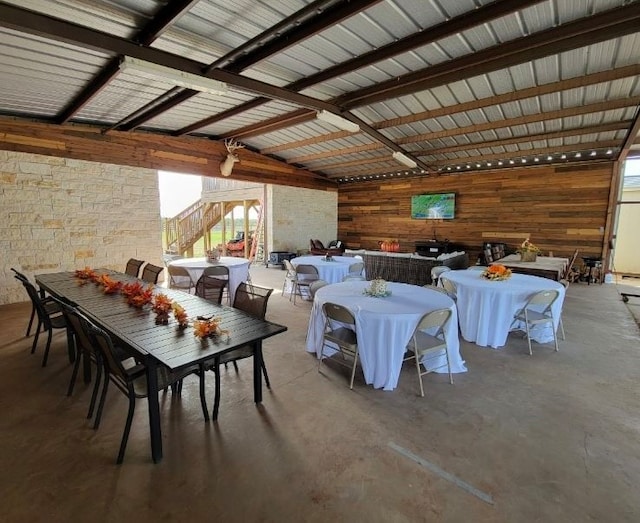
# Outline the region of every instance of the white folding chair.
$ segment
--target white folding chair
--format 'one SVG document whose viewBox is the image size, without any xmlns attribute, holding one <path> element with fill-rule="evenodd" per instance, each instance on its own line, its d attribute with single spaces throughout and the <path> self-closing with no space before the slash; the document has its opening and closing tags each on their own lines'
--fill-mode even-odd
<svg viewBox="0 0 640 523">
<path fill-rule="evenodd" d="M 532 294 L 528 299 L 524 307 L 517 311 L 514 317 L 514 323 L 519 321 L 524 323 L 528 344 L 529 354 L 532 355 L 530 328 L 534 326 L 550 323 L 555 346 L 555 351 L 559 351 L 556 335 L 552 307 L 559 296 L 559 291 L 555 290 L 544 290 Z"/>
</svg>

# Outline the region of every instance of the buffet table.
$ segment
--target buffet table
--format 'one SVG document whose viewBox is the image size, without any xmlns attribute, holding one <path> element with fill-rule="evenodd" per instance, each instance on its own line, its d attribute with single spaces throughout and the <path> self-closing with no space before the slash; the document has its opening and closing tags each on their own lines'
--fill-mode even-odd
<svg viewBox="0 0 640 523">
<path fill-rule="evenodd" d="M 480 346 L 488 346 L 499 348 L 505 345 L 510 329 L 517 327 L 513 323 L 514 313 L 524 306 L 528 297 L 538 291 L 550 289 L 558 290 L 560 294 L 552 309 L 555 321 L 555 329 L 557 329 L 565 294 L 565 287 L 559 283 L 546 278 L 514 273 L 508 280 L 496 281 L 484 279 L 480 271 L 460 270 L 458 271 L 449 271 L 443 276 L 456 285 L 456 296 L 460 327 L 463 338 Z M 546 343 L 553 340 L 553 333 L 549 324 L 537 326 L 531 330 L 531 338 L 540 343 Z"/>
<path fill-rule="evenodd" d="M 452 373 L 467 372 L 459 351 L 459 344 L 456 307 L 452 299 L 442 293 L 431 289 L 400 283 L 387 283 L 391 295 L 383 298 L 366 296 L 363 291 L 371 284 L 366 281 L 348 281 L 323 287 L 316 292 L 309 322 L 306 345 L 306 350 L 321 355 L 324 325 L 322 306 L 326 301 L 346 306 L 355 316 L 359 350 L 359 357 L 366 383 L 385 390 L 393 390 L 397 385 L 407 345 L 420 319 L 426 313 L 437 309 L 448 308 L 453 312 L 446 331 Z M 429 358 L 430 367 L 446 366 L 437 372 L 447 372 L 445 355 L 439 358 Z"/>
</svg>

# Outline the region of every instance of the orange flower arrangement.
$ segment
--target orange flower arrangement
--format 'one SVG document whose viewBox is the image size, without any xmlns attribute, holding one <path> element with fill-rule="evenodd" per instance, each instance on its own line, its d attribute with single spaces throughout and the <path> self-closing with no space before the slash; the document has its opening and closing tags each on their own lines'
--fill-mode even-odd
<svg viewBox="0 0 640 523">
<path fill-rule="evenodd" d="M 172 305 L 174 316 L 180 328 L 186 328 L 188 325 L 188 317 L 186 312 L 184 308 L 179 304 L 174 302 Z"/>
<path fill-rule="evenodd" d="M 89 267 L 85 267 L 84 269 L 80 269 L 76 270 L 74 274 L 76 278 L 80 279 L 80 284 L 83 285 L 90 281 L 95 281 L 98 277 L 97 273 Z"/>
<path fill-rule="evenodd" d="M 133 282 L 122 285 L 124 286 L 121 289 L 121 294 L 127 298 L 139 294 L 143 291 L 143 285 L 139 282 Z"/>
<path fill-rule="evenodd" d="M 208 337 L 226 334 L 228 335 L 228 330 L 220 329 L 221 318 L 214 318 L 204 319 L 198 320 L 193 323 L 194 331 L 195 336 L 201 339 Z"/>
<path fill-rule="evenodd" d="M 161 324 L 167 324 L 168 322 L 169 313 L 172 307 L 172 301 L 166 294 L 159 293 L 153 297 L 152 309 L 156 314 L 156 323 Z"/>
<path fill-rule="evenodd" d="M 511 270 L 503 265 L 499 264 L 493 264 L 486 268 L 482 273 L 482 277 L 489 280 L 499 281 L 508 279 L 512 274 Z"/>
<path fill-rule="evenodd" d="M 107 274 L 101 274 L 97 279 L 98 283 L 102 286 L 105 294 L 113 294 L 119 292 L 122 286 L 122 282 L 113 279 Z"/>
<path fill-rule="evenodd" d="M 138 293 L 128 295 L 127 300 L 128 304 L 132 306 L 137 308 L 141 308 L 145 305 L 151 302 L 153 298 L 153 285 L 150 284 L 146 289 L 143 289 L 141 284 Z"/>
</svg>

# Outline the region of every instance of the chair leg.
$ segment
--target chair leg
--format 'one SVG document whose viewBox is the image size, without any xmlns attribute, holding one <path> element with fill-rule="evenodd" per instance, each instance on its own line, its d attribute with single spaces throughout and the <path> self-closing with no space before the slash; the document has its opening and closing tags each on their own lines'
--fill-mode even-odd
<svg viewBox="0 0 640 523">
<path fill-rule="evenodd" d="M 234 369 L 237 374 L 239 371 L 239 369 L 236 361 L 235 360 L 231 363 L 233 363 Z M 225 365 L 226 367 L 226 362 Z"/>
<path fill-rule="evenodd" d="M 266 387 L 269 389 L 271 389 L 270 382 L 267 371 L 265 363 L 263 357 L 261 364 L 263 374 L 265 381 Z"/>
<path fill-rule="evenodd" d="M 350 388 L 351 390 L 353 389 L 353 385 L 355 374 L 358 358 L 358 352 L 356 352 L 354 358 L 354 362 L 351 374 L 350 384 Z"/>
<path fill-rule="evenodd" d="M 526 334 L 528 343 L 529 355 L 532 355 L 531 339 L 530 335 L 529 324 L 527 320 L 526 323 Z"/>
<path fill-rule="evenodd" d="M 561 316 L 559 320 L 559 325 L 561 332 L 563 341 L 566 340 L 565 333 L 563 325 L 563 322 Z"/>
<path fill-rule="evenodd" d="M 33 323 L 35 316 L 36 310 L 34 305 L 32 305 L 32 308 L 30 318 L 26 332 L 25 337 L 29 337 L 30 333 Z"/>
<path fill-rule="evenodd" d="M 98 408 L 95 419 L 93 429 L 97 430 L 100 424 L 102 413 L 104 406 L 108 389 L 109 382 L 109 378 L 108 371 L 104 370 L 104 378 L 105 382 L 103 388 L 98 406 Z"/>
<path fill-rule="evenodd" d="M 136 401 L 134 396 L 129 396 L 129 406 L 125 428 L 123 434 L 119 451 L 116 463 L 121 464 L 123 460 L 127 444 L 132 422 L 133 417 L 135 410 L 135 403 Z"/>
<path fill-rule="evenodd" d="M 553 318 L 551 321 L 551 326 L 553 334 L 555 349 L 556 353 L 557 352 L 559 351 L 557 335 L 554 325 Z"/>
<path fill-rule="evenodd" d="M 35 353 L 35 352 L 39 338 L 41 327 L 41 323 L 39 320 L 36 330 L 34 338 L 32 345 L 31 354 Z"/>
<path fill-rule="evenodd" d="M 101 381 L 103 377 L 108 381 L 108 376 L 106 375 L 106 371 L 102 371 L 101 365 L 98 365 L 96 372 L 96 376 L 91 398 L 88 412 L 87 419 L 91 419 L 93 415 Z M 103 387 L 107 387 L 107 383 L 104 383 Z"/>
<path fill-rule="evenodd" d="M 450 384 L 452 384 L 454 383 L 451 370 L 450 360 L 448 350 L 448 348 L 445 348 L 445 352 L 449 377 Z"/>
<path fill-rule="evenodd" d="M 422 373 L 420 367 L 420 362 L 417 354 L 415 353 L 414 353 L 416 368 L 418 376 L 420 388 L 421 397 L 424 397 L 424 392 L 422 378 Z"/>
<path fill-rule="evenodd" d="M 203 414 L 205 421 L 209 421 L 210 419 L 208 411 L 208 408 L 206 400 L 205 387 L 205 377 L 206 371 L 203 364 L 200 364 L 199 373 L 199 389 L 201 405 L 203 412 Z"/>
<path fill-rule="evenodd" d="M 48 333 L 46 346 L 45 349 L 42 363 L 42 367 L 46 366 L 48 360 L 48 356 L 51 344 L 53 329 L 48 329 Z"/>
<path fill-rule="evenodd" d="M 67 397 L 72 395 L 79 370 L 80 365 L 83 358 L 79 353 L 74 363 L 74 364 L 67 392 Z"/>
</svg>

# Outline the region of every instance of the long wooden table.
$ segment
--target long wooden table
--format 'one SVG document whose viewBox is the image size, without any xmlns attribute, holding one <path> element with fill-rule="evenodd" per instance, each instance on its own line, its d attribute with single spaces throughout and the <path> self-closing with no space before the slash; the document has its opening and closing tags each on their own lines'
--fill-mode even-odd
<svg viewBox="0 0 640 523">
<path fill-rule="evenodd" d="M 92 282 L 81 286 L 72 272 L 37 274 L 36 279 L 39 286 L 54 296 L 76 305 L 114 338 L 117 342 L 145 364 L 147 373 L 150 439 L 153 462 L 158 463 L 162 458 L 162 444 L 160 415 L 158 397 L 157 366 L 161 364 L 175 370 L 214 359 L 217 363 L 222 354 L 248 344 L 254 346 L 253 369 L 254 401 L 259 404 L 262 400 L 262 340 L 286 331 L 288 327 L 258 319 L 234 308 L 215 304 L 201 298 L 183 292 L 156 286 L 153 293 L 163 293 L 182 305 L 191 319 L 201 316 L 215 316 L 221 318 L 221 328 L 229 330 L 229 336 L 200 340 L 194 336 L 192 328 L 178 329 L 175 319 L 171 318 L 168 325 L 156 325 L 155 315 L 147 306 L 143 309 L 131 308 L 120 294 L 107 295 Z M 105 270 L 97 270 L 98 274 L 108 272 L 113 279 L 135 282 L 135 278 Z M 214 410 L 214 420 L 217 413 L 220 385 L 219 371 L 215 371 L 216 395 Z"/>
</svg>

